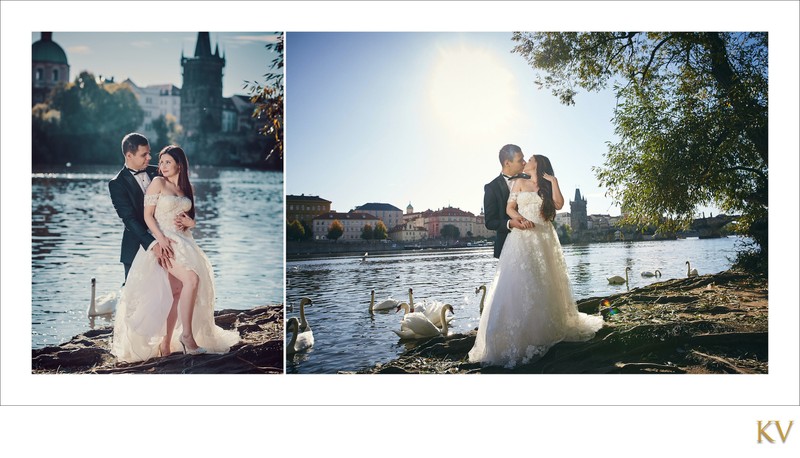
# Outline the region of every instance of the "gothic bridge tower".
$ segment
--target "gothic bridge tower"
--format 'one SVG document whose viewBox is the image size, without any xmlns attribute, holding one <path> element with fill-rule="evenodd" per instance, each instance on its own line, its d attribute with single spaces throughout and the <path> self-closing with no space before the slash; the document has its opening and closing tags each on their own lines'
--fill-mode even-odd
<svg viewBox="0 0 800 458">
<path fill-rule="evenodd" d="M 183 71 L 183 84 L 181 89 L 180 112 L 181 122 L 186 136 L 191 138 L 199 133 L 211 133 L 220 132 L 222 127 L 222 109 L 223 105 L 222 88 L 223 69 L 225 65 L 225 57 L 220 55 L 218 42 L 212 55 L 209 32 L 199 32 L 194 57 L 188 58 L 181 55 L 181 64 Z"/>
</svg>

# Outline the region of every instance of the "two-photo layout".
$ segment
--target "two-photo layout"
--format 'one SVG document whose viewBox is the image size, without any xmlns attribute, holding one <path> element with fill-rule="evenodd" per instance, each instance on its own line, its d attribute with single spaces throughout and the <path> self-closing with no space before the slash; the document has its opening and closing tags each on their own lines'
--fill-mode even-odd
<svg viewBox="0 0 800 458">
<path fill-rule="evenodd" d="M 32 373 L 37 374 L 349 374 L 616 374 L 768 374 L 768 288 L 767 32 L 206 32 L 32 32 Z"/>
</svg>

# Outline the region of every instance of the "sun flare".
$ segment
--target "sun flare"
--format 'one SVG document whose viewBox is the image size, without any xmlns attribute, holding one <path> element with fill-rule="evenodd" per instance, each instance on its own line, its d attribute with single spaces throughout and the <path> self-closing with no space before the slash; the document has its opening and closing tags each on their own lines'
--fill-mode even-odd
<svg viewBox="0 0 800 458">
<path fill-rule="evenodd" d="M 448 128 L 458 133 L 494 133 L 516 118 L 518 110 L 516 84 L 514 76 L 501 60 L 487 50 L 474 47 L 461 46 L 456 48 L 444 48 L 440 50 L 431 75 L 429 90 L 429 98 L 434 116 Z"/>
</svg>

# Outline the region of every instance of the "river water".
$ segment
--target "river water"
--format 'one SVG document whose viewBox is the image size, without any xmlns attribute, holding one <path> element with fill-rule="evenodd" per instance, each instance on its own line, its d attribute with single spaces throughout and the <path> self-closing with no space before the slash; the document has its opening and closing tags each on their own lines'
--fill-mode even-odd
<svg viewBox="0 0 800 458">
<path fill-rule="evenodd" d="M 34 169 L 32 180 L 32 343 L 33 349 L 61 343 L 92 328 L 112 325 L 112 320 L 107 318 L 88 319 L 86 313 L 90 300 L 92 276 L 97 279 L 97 296 L 118 290 L 124 279 L 124 270 L 119 260 L 123 226 L 112 205 L 107 184 L 120 168 L 116 166 L 82 166 L 56 169 Z M 214 269 L 216 292 L 216 309 L 247 309 L 262 305 L 282 303 L 284 291 L 283 204 L 283 173 L 235 168 L 193 167 L 191 177 L 195 190 L 198 223 L 193 236 L 209 258 Z"/>
<path fill-rule="evenodd" d="M 305 295 L 313 300 L 313 305 L 306 307 L 305 314 L 314 334 L 315 344 L 311 349 L 287 359 L 286 373 L 333 373 L 358 370 L 394 359 L 415 343 L 400 342 L 392 330 L 398 329 L 402 313 L 369 313 L 370 290 L 375 289 L 377 302 L 390 296 L 396 299 L 408 300 L 408 287 L 413 288 L 415 303 L 428 298 L 453 304 L 455 312 L 451 332 L 467 332 L 478 326 L 480 296 L 474 292 L 481 284 L 491 284 L 497 264 L 490 248 L 433 252 L 421 251 L 369 257 L 367 263 L 361 263 L 361 257 L 340 257 L 286 262 L 286 301 L 295 308 L 287 313 L 287 318 L 299 315 L 298 302 Z M 619 242 L 579 245 L 565 245 L 563 249 L 576 299 L 617 294 L 626 291 L 626 285 L 610 285 L 606 278 L 616 275 L 625 276 L 625 267 L 630 265 L 629 284 L 631 289 L 659 281 L 687 276 L 686 260 L 703 275 L 730 269 L 735 251 L 742 240 L 736 237 L 716 239 L 700 239 L 694 238 L 666 241 Z M 661 279 L 642 277 L 641 272 L 659 269 L 662 275 Z"/>
</svg>

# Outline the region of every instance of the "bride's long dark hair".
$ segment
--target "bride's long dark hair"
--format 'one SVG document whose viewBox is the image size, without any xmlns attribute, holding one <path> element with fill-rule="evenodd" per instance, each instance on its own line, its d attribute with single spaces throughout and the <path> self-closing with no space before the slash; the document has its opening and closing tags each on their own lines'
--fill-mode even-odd
<svg viewBox="0 0 800 458">
<path fill-rule="evenodd" d="M 170 155 L 178 166 L 179 167 L 178 180 L 178 187 L 183 192 L 184 196 L 189 197 L 192 203 L 191 209 L 187 213 L 188 216 L 193 219 L 195 218 L 195 208 L 192 187 L 189 178 L 189 166 L 188 159 L 182 148 L 176 145 L 168 145 L 159 152 L 159 159 L 166 154 Z M 159 169 L 159 175 L 161 175 L 160 167 Z"/>
<path fill-rule="evenodd" d="M 541 214 L 545 220 L 554 221 L 556 214 L 556 210 L 553 198 L 552 183 L 542 177 L 544 173 L 554 176 L 553 168 L 550 161 L 546 156 L 540 155 L 533 155 L 537 165 L 537 180 L 539 189 L 538 194 L 542 199 Z"/>
</svg>

